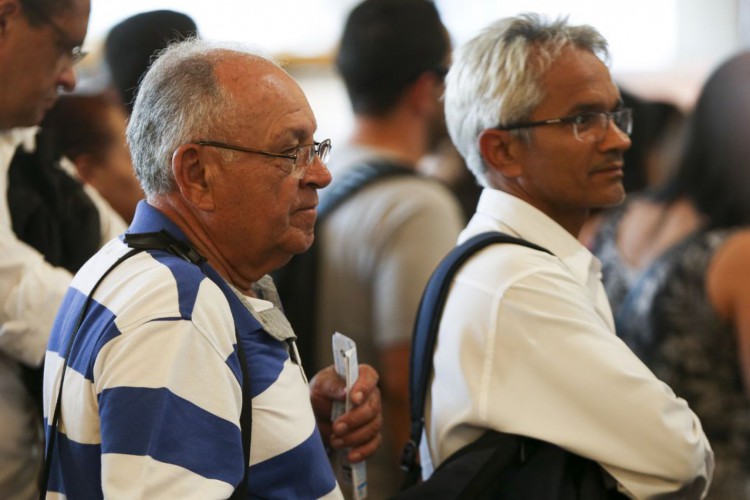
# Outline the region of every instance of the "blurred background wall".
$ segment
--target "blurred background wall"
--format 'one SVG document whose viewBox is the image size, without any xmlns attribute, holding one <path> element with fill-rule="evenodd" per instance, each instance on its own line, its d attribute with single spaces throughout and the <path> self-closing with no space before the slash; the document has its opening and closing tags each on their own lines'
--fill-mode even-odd
<svg viewBox="0 0 750 500">
<path fill-rule="evenodd" d="M 623 88 L 643 97 L 671 102 L 688 111 L 706 76 L 722 60 L 742 48 L 750 47 L 750 0 L 534 0 L 434 0 L 456 46 L 468 40 L 494 19 L 532 10 L 553 16 L 566 15 L 574 22 L 592 24 L 609 40 L 612 55 L 611 68 L 616 79 Z M 173 9 L 188 14 L 197 22 L 201 36 L 210 39 L 248 43 L 280 59 L 300 82 L 307 93 L 319 122 L 318 138 L 329 137 L 335 141 L 345 140 L 351 117 L 345 91 L 331 64 L 344 19 L 357 0 L 212 0 L 130 0 L 122 3 L 109 0 L 92 0 L 92 12 L 86 46 L 93 53 L 80 68 L 83 88 L 100 85 L 105 77 L 101 60 L 101 45 L 110 27 L 125 18 L 139 12 L 160 9 Z"/>
</svg>

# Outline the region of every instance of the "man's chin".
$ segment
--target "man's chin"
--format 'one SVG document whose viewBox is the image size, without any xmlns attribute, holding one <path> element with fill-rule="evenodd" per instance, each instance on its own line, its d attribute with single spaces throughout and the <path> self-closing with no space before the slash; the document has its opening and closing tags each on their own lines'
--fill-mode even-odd
<svg viewBox="0 0 750 500">
<path fill-rule="evenodd" d="M 626 197 L 626 192 L 621 184 L 615 189 L 596 203 L 593 204 L 592 208 L 608 208 L 613 207 L 619 205 L 625 201 Z"/>
<path fill-rule="evenodd" d="M 43 120 L 48 108 L 43 108 L 45 109 L 38 110 L 34 113 L 30 113 L 26 116 L 19 117 L 15 122 L 7 128 L 32 127 L 39 126 Z"/>
<path fill-rule="evenodd" d="M 291 241 L 287 248 L 288 251 L 293 255 L 301 254 L 307 252 L 311 247 L 314 241 L 315 237 L 314 233 L 311 229 L 310 231 L 300 231 L 299 237 L 294 239 L 294 241 Z"/>
</svg>

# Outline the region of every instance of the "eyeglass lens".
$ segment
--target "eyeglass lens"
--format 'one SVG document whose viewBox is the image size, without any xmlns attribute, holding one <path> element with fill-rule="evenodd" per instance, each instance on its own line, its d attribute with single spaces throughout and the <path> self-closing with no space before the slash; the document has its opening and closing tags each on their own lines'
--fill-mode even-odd
<svg viewBox="0 0 750 500">
<path fill-rule="evenodd" d="M 606 134 L 611 119 L 620 131 L 629 136 L 632 131 L 632 112 L 629 108 L 607 113 L 603 112 L 592 112 L 581 116 L 581 120 L 574 122 L 574 131 L 576 138 L 582 141 L 589 140 L 599 141 L 603 139 Z"/>
<path fill-rule="evenodd" d="M 316 154 L 324 165 L 327 163 L 331 149 L 331 141 L 327 139 L 322 142 L 303 146 L 298 149 L 297 156 L 292 174 L 295 178 L 300 178 L 304 177 L 307 171 L 312 164 Z"/>
</svg>

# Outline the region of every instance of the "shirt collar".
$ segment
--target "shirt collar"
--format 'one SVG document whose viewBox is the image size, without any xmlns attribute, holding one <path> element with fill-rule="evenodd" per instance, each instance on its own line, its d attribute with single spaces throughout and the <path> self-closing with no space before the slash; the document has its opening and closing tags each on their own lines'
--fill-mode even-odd
<svg viewBox="0 0 750 500">
<path fill-rule="evenodd" d="M 475 215 L 461 238 L 462 240 L 484 231 L 497 230 L 508 233 L 545 247 L 561 260 L 575 277 L 582 283 L 588 285 L 593 277 L 598 279 L 601 267 L 597 258 L 581 243 L 560 225 L 534 206 L 510 194 L 486 187 L 480 197 Z"/>
<path fill-rule="evenodd" d="M 174 237 L 178 239 L 187 239 L 182 230 L 164 214 L 154 207 L 148 204 L 144 199 L 138 202 L 133 220 L 126 233 L 146 233 L 157 232 L 163 229 L 170 233 Z"/>
<path fill-rule="evenodd" d="M 7 171 L 17 148 L 23 146 L 24 151 L 31 152 L 35 149 L 35 137 L 40 127 L 28 127 L 26 128 L 17 128 L 8 130 L 0 131 L 0 162 L 2 165 L 3 171 Z"/>
</svg>

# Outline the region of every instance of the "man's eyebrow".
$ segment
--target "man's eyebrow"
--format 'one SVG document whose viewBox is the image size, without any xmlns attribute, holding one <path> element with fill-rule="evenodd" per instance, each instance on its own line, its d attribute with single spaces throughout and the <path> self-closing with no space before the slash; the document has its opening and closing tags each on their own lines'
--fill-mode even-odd
<svg viewBox="0 0 750 500">
<path fill-rule="evenodd" d="M 624 101 L 620 98 L 615 104 L 615 105 L 609 108 L 603 106 L 601 102 L 585 102 L 576 104 L 573 108 L 570 109 L 566 116 L 572 116 L 583 113 L 592 112 L 610 111 L 614 111 L 624 108 Z"/>
<path fill-rule="evenodd" d="M 306 138 L 310 136 L 314 136 L 315 130 L 311 133 L 310 128 L 306 127 L 291 127 L 285 131 L 282 137 L 290 137 L 296 139 L 301 142 L 305 141 Z"/>
</svg>

